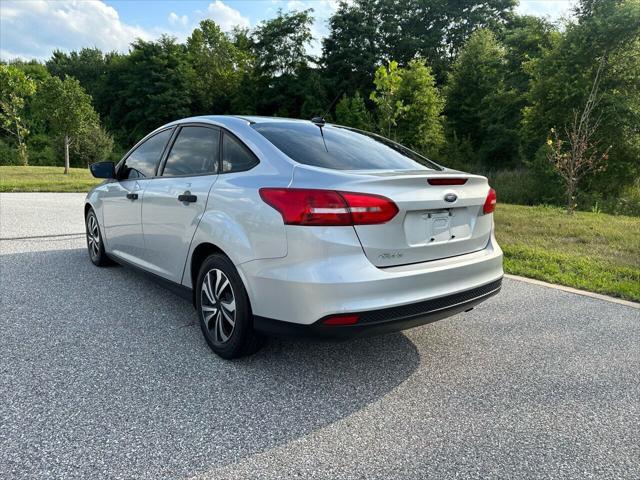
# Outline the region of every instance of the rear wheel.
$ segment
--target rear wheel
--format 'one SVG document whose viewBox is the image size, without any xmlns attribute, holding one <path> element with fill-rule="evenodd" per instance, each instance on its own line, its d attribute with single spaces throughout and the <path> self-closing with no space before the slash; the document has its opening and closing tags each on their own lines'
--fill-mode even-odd
<svg viewBox="0 0 640 480">
<path fill-rule="evenodd" d="M 233 264 L 226 256 L 219 254 L 212 254 L 204 261 L 200 269 L 196 286 L 196 302 L 203 334 L 210 348 L 221 357 L 228 359 L 236 358 L 253 353 L 260 347 L 260 339 L 253 329 L 252 315 L 246 291 L 239 275 Z"/>
<path fill-rule="evenodd" d="M 91 261 L 97 266 L 105 266 L 111 263 L 105 252 L 100 230 L 96 215 L 93 209 L 90 209 L 86 216 L 86 234 L 88 251 Z"/>
</svg>

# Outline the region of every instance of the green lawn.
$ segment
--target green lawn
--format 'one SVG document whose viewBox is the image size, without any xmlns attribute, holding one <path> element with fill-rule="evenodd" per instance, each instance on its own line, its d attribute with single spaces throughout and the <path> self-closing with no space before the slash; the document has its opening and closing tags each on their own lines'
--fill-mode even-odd
<svg viewBox="0 0 640 480">
<path fill-rule="evenodd" d="M 519 206 L 499 203 L 495 215 L 498 240 L 505 253 L 505 270 L 510 273 L 636 301 L 640 301 L 640 218 L 581 212 L 569 217 L 560 208 Z M 90 175 L 88 169 L 72 169 L 68 176 L 64 176 L 62 167 L 14 167 L 0 166 L 0 192 L 20 191 L 72 192 L 85 191 L 100 181 Z"/>
<path fill-rule="evenodd" d="M 542 206 L 534 207 L 498 204 L 495 215 L 497 238 L 505 254 L 504 269 L 510 273 L 640 302 L 640 218 L 582 212 L 578 212 L 571 216 L 566 215 L 562 209 Z"/>
<path fill-rule="evenodd" d="M 0 192 L 85 192 L 101 181 L 92 176 L 87 168 L 71 168 L 68 175 L 63 175 L 64 167 L 44 167 L 0 166 Z"/>
</svg>

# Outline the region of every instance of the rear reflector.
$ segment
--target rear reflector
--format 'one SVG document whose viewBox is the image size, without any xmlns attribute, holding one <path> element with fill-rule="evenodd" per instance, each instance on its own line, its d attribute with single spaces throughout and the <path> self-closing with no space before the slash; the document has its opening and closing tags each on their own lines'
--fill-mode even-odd
<svg viewBox="0 0 640 480">
<path fill-rule="evenodd" d="M 464 178 L 428 178 L 428 183 L 435 186 L 446 185 L 464 185 L 468 179 Z"/>
<path fill-rule="evenodd" d="M 340 325 L 352 325 L 357 323 L 359 319 L 359 315 L 340 315 L 336 316 L 333 316 L 323 321 L 323 324 L 335 326 Z"/>
<path fill-rule="evenodd" d="M 292 225 L 321 226 L 342 226 L 376 224 L 388 222 L 398 213 L 398 209 L 394 202 L 385 197 L 369 194 L 312 189 L 278 188 L 262 188 L 259 192 L 262 199 L 281 214 L 285 224 Z"/>
<path fill-rule="evenodd" d="M 490 188 L 489 192 L 485 201 L 483 208 L 483 213 L 486 214 L 492 213 L 495 209 L 496 204 L 497 202 L 497 198 L 496 191 L 492 188 Z"/>
</svg>

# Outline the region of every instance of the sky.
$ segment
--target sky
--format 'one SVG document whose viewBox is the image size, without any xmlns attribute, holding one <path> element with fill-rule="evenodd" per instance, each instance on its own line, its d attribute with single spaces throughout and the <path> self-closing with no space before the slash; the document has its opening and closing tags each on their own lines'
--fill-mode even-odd
<svg viewBox="0 0 640 480">
<path fill-rule="evenodd" d="M 225 31 L 236 25 L 252 28 L 264 20 L 275 16 L 278 10 L 289 11 L 312 8 L 315 19 L 312 32 L 315 39 L 310 52 L 317 55 L 321 49 L 321 40 L 327 33 L 327 21 L 338 5 L 338 0 L 185 0 L 179 1 L 121 0 L 1 0 L 0 5 L 0 58 L 7 61 L 14 58 L 46 60 L 57 49 L 67 52 L 85 47 L 97 47 L 105 51 L 127 52 L 130 43 L 137 38 L 154 39 L 163 34 L 169 34 L 183 41 L 203 18 L 214 19 Z M 517 9 L 518 13 L 546 16 L 553 21 L 569 15 L 577 0 L 521 0 Z"/>
</svg>

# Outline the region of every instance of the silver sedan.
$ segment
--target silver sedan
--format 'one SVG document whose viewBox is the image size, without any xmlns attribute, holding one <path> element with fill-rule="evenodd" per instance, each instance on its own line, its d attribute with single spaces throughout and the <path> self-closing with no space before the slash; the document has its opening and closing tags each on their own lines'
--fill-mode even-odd
<svg viewBox="0 0 640 480">
<path fill-rule="evenodd" d="M 132 148 L 119 163 L 102 162 L 91 165 L 93 175 L 106 180 L 88 193 L 85 204 L 88 251 L 93 264 L 101 266 L 113 261 L 136 268 L 191 299 L 198 312 L 204 337 L 214 352 L 227 359 L 254 352 L 265 334 L 342 338 L 396 331 L 428 323 L 470 309 L 500 290 L 502 275 L 502 253 L 493 235 L 493 212 L 497 196 L 484 177 L 444 168 L 403 146 L 375 134 L 330 124 L 319 118 L 310 121 L 246 116 L 203 116 L 175 121 L 153 131 Z"/>
</svg>

